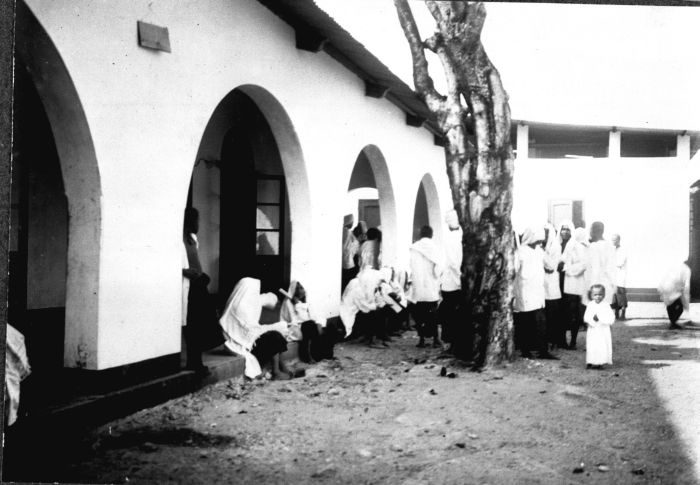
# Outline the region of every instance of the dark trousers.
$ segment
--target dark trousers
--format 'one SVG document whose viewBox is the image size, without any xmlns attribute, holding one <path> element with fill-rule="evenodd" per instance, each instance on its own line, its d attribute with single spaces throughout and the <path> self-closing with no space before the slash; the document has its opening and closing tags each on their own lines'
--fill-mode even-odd
<svg viewBox="0 0 700 485">
<path fill-rule="evenodd" d="M 535 351 L 541 354 L 547 352 L 546 337 L 546 320 L 544 311 L 541 309 L 525 312 L 514 312 L 514 317 L 516 348 L 519 348 L 524 355 L 530 354 L 530 352 Z"/>
<path fill-rule="evenodd" d="M 187 367 L 194 368 L 203 366 L 201 352 L 221 345 L 225 340 L 218 322 L 215 304 L 207 288 L 209 277 L 203 273 L 198 278 L 190 280 L 186 324 L 184 332 L 187 360 Z"/>
<path fill-rule="evenodd" d="M 561 309 L 562 299 L 554 299 L 552 300 L 545 300 L 546 333 L 548 343 L 555 346 L 563 346 L 563 326 L 561 322 L 562 313 Z"/>
<path fill-rule="evenodd" d="M 681 299 L 679 298 L 669 305 L 667 307 L 667 311 L 669 319 L 671 324 L 675 324 L 683 313 L 683 305 Z"/>
<path fill-rule="evenodd" d="M 438 315 L 442 328 L 442 341 L 449 343 L 454 343 L 456 339 L 456 334 L 459 333 L 459 326 L 464 325 L 465 322 L 460 322 L 461 293 L 460 289 L 455 291 L 442 291 L 442 301 L 439 306 L 438 311 Z"/>
<path fill-rule="evenodd" d="M 564 345 L 570 347 L 575 347 L 579 329 L 582 323 L 584 306 L 581 303 L 581 297 L 577 295 L 563 293 L 562 297 L 563 328 L 563 333 Z M 566 331 L 569 330 L 571 335 L 569 343 L 566 342 Z"/>
<path fill-rule="evenodd" d="M 437 300 L 432 302 L 416 302 L 413 309 L 413 314 L 417 329 L 418 335 L 423 338 L 438 338 L 437 319 L 437 312 L 438 304 Z"/>
</svg>

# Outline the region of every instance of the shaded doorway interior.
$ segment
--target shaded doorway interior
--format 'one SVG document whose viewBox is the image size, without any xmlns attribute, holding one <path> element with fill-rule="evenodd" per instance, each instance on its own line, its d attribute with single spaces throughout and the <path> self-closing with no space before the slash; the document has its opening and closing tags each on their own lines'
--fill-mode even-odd
<svg viewBox="0 0 700 485">
<path fill-rule="evenodd" d="M 239 89 L 231 92 L 218 106 L 207 127 L 222 134 L 208 144 L 202 141 L 193 173 L 188 204 L 200 211 L 199 252 L 203 268 L 211 279 L 209 291 L 217 295 L 218 307 L 223 308 L 235 284 L 243 277 L 253 277 L 261 280 L 261 291 L 275 291 L 289 285 L 291 254 L 291 222 L 285 176 L 277 144 L 267 121 L 252 99 Z"/>
<path fill-rule="evenodd" d="M 32 382 L 42 384 L 33 387 L 49 393 L 55 377 L 64 366 L 65 313 L 68 239 L 68 204 L 65 192 L 60 163 L 51 126 L 37 91 L 23 64 L 19 60 L 16 65 L 13 113 L 13 153 L 11 191 L 10 252 L 8 290 L 8 322 L 24 334 L 28 356 L 32 370 Z"/>
<path fill-rule="evenodd" d="M 416 242 L 420 237 L 420 230 L 423 226 L 430 225 L 427 199 L 425 189 L 423 183 L 421 183 L 417 194 L 414 208 L 413 233 L 412 242 Z"/>
<path fill-rule="evenodd" d="M 689 260 L 691 271 L 691 299 L 694 301 L 700 301 L 700 181 L 697 181 L 690 187 L 689 196 Z"/>
</svg>

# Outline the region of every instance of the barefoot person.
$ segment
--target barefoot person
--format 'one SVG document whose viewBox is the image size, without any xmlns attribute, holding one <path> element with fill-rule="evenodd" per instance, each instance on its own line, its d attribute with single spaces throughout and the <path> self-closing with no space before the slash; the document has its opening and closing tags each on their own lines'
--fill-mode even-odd
<svg viewBox="0 0 700 485">
<path fill-rule="evenodd" d="M 615 316 L 610 304 L 604 303 L 606 288 L 601 284 L 594 284 L 589 291 L 588 299 L 590 300 L 586 307 L 584 315 L 584 321 L 588 326 L 586 342 L 586 358 L 587 368 L 599 369 L 606 364 L 612 365 L 612 342 L 610 326 L 615 322 Z"/>
<path fill-rule="evenodd" d="M 225 345 L 228 349 L 245 358 L 245 376 L 253 379 L 262 373 L 261 365 L 270 362 L 272 377 L 277 380 L 287 380 L 292 377 L 292 373 L 285 365 L 280 356 L 287 348 L 287 342 L 283 334 L 287 329 L 287 324 L 283 322 L 267 325 L 259 324 L 262 308 L 274 308 L 277 303 L 277 297 L 272 293 L 260 294 L 260 281 L 252 278 L 243 278 L 236 284 L 228 301 L 224 312 L 220 320 L 220 324 L 226 337 Z"/>
</svg>

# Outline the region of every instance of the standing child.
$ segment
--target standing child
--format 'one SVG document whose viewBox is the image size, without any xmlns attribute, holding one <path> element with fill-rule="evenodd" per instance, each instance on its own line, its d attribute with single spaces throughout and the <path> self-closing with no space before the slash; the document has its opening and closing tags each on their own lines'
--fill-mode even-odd
<svg viewBox="0 0 700 485">
<path fill-rule="evenodd" d="M 584 321 L 588 326 L 588 331 L 586 341 L 586 358 L 587 368 L 601 369 L 604 364 L 612 364 L 612 341 L 610 327 L 615 322 L 615 315 L 609 304 L 604 301 L 605 297 L 605 287 L 601 284 L 593 284 L 589 291 L 589 296 L 590 302 L 587 304 L 584 316 Z"/>
</svg>

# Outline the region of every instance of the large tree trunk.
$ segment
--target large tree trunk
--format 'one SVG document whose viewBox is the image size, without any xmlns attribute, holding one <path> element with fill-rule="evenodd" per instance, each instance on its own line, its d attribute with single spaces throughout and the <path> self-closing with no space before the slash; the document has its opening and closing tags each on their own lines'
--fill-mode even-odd
<svg viewBox="0 0 700 485">
<path fill-rule="evenodd" d="M 436 33 L 425 41 L 421 39 L 407 0 L 394 0 L 399 19 L 411 49 L 416 90 L 436 116 L 439 125 L 445 136 L 445 156 L 454 204 L 464 233 L 462 275 L 464 302 L 475 336 L 473 346 L 464 353 L 472 355 L 476 367 L 496 365 L 513 357 L 512 297 L 514 238 L 511 224 L 513 157 L 510 142 L 510 112 L 507 95 L 502 85 L 498 72 L 485 53 L 480 37 L 486 14 L 483 4 L 426 0 L 426 4 L 436 22 Z M 425 49 L 435 52 L 441 60 L 447 81 L 448 92 L 444 95 L 437 92 L 429 75 Z"/>
</svg>

